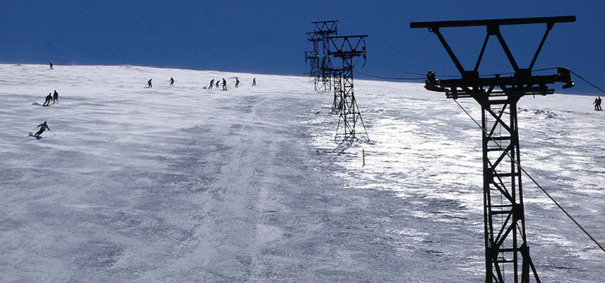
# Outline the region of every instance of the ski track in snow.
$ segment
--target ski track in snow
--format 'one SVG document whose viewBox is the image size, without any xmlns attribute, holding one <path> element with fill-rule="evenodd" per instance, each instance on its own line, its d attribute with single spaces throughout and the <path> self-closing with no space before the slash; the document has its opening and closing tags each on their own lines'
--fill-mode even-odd
<svg viewBox="0 0 605 283">
<path fill-rule="evenodd" d="M 357 142 L 345 151 L 335 150 L 334 135 L 339 116 L 331 113 L 332 92 L 315 92 L 309 78 L 297 77 L 123 66 L 56 66 L 53 71 L 42 65 L 1 65 L 0 112 L 0 244 L 0 281 L 153 282 L 476 282 L 484 280 L 483 222 L 480 130 L 464 112 L 442 94 L 425 91 L 420 84 L 356 80 L 355 92 L 371 142 Z M 592 111 L 592 96 L 555 95 L 543 97 L 524 97 L 519 104 L 522 165 L 600 242 L 605 244 L 605 166 L 603 113 Z M 603 282 L 605 256 L 532 182 L 524 177 L 526 225 L 532 259 L 543 282 Z M 52 132 L 44 132 L 40 141 L 26 135 L 46 119 Z M 210 80 L 227 78 L 229 91 L 204 88 Z M 460 103 L 479 121 L 480 107 L 473 101 L 460 99 Z M 61 102 L 41 108 L 45 95 L 57 89 Z M 146 88 L 147 79 L 153 78 L 154 88 Z M 239 88 L 234 88 L 234 76 L 242 81 Z M 176 78 L 175 87 L 168 87 L 170 77 Z M 253 77 L 257 77 L 258 87 L 250 86 Z M 367 163 L 362 167 L 362 149 Z"/>
</svg>

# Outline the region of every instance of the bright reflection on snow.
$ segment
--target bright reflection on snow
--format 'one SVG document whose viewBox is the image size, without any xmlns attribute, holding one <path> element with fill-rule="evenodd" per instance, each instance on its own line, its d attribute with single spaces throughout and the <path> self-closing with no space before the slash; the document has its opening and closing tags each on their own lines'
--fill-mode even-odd
<svg viewBox="0 0 605 283">
<path fill-rule="evenodd" d="M 410 217 L 416 219 L 414 223 L 428 223 L 419 229 L 399 230 L 394 232 L 410 241 L 422 242 L 435 233 L 442 234 L 440 228 L 459 230 L 448 238 L 452 245 L 441 243 L 443 250 L 456 251 L 456 257 L 464 263 L 459 268 L 480 278 L 483 273 L 483 217 L 481 153 L 481 132 L 470 118 L 452 102 L 441 96 L 419 90 L 420 86 L 367 82 L 359 82 L 355 85 L 372 91 L 355 91 L 371 142 L 358 141 L 343 152 L 336 152 L 333 161 L 344 169 L 335 174 L 346 180 L 343 185 L 348 188 L 392 192 L 394 197 L 404 199 L 405 206 L 397 208 L 400 212 L 391 217 Z M 590 99 L 582 96 L 554 96 L 522 99 L 519 115 L 522 165 L 568 208 L 574 210 L 604 243 L 605 237 L 602 221 L 592 222 L 601 216 L 605 205 L 605 190 L 600 189 L 605 181 L 603 162 L 605 158 L 605 131 L 598 129 L 600 113 L 590 110 Z M 534 263 L 548 258 L 554 247 L 561 250 L 557 255 L 564 253 L 575 258 L 591 258 L 573 247 L 580 237 L 585 246 L 592 246 L 550 200 L 545 197 L 528 178 L 523 176 L 526 206 L 526 222 Z M 316 127 L 321 127 L 322 131 L 314 134 L 315 146 L 326 151 L 337 146 L 331 141 L 339 116 L 325 114 L 310 122 Z M 539 273 L 542 278 L 559 278 L 561 264 L 545 265 Z M 473 117 L 480 122 L 480 109 L 474 101 L 458 100 Z M 565 232 L 550 224 L 553 218 L 567 227 Z M 358 136 L 364 136 L 363 127 L 356 128 Z M 409 245 L 403 244 L 396 249 L 409 250 Z M 578 272 L 579 265 L 573 264 L 570 268 Z M 375 90 L 386 94 L 372 94 Z M 578 209 L 586 211 L 584 216 Z M 363 162 L 365 151 L 365 167 Z"/>
</svg>

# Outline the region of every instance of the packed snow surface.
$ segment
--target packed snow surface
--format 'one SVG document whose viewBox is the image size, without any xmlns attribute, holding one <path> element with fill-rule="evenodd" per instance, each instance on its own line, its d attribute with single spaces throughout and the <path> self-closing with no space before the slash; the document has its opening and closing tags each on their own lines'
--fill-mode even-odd
<svg viewBox="0 0 605 283">
<path fill-rule="evenodd" d="M 0 282 L 196 282 L 484 282 L 481 131 L 457 104 L 438 93 L 425 91 L 420 84 L 355 80 L 355 93 L 371 142 L 359 141 L 344 150 L 334 142 L 339 116 L 331 112 L 332 92 L 316 92 L 308 77 L 264 75 L 124 66 L 55 66 L 54 71 L 43 65 L 0 65 L 0 271 Z M 593 96 L 557 95 L 521 98 L 519 114 L 522 166 L 601 243 L 605 243 L 605 133 L 602 122 L 605 113 L 592 110 Z M 525 215 L 530 253 L 543 282 L 605 282 L 605 254 L 560 211 L 528 178 L 524 178 Z M 472 100 L 458 99 L 476 120 L 480 119 L 480 107 Z M 27 134 L 45 120 L 51 128 L 38 140 Z M 229 91 L 207 88 L 209 81 L 226 78 Z M 60 102 L 43 108 L 44 96 L 57 89 Z M 366 136 L 361 125 L 357 124 L 357 135 Z M 146 88 L 148 79 L 153 79 L 153 88 Z M 234 88 L 236 76 L 242 83 Z M 169 87 L 171 76 L 177 82 Z"/>
</svg>

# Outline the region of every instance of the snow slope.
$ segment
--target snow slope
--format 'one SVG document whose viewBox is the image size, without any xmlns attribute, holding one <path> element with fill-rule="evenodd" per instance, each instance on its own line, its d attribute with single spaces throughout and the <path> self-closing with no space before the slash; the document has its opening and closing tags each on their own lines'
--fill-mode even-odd
<svg viewBox="0 0 605 283">
<path fill-rule="evenodd" d="M 56 66 L 53 71 L 42 65 L 0 65 L 0 128 L 0 282 L 20 282 L 185 282 L 479 282 L 484 280 L 480 130 L 456 104 L 439 93 L 426 92 L 419 84 L 356 80 L 355 92 L 372 143 L 357 143 L 342 153 L 333 141 L 338 117 L 330 112 L 332 93 L 315 93 L 309 78 L 123 66 Z M 601 112 L 592 111 L 592 97 L 554 94 L 546 97 L 524 97 L 520 104 L 521 163 L 600 242 L 605 244 L 605 146 Z M 532 258 L 543 282 L 605 282 L 605 255 L 525 177 L 526 223 Z M 50 127 L 40 140 L 28 136 L 28 132 L 46 119 Z M 56 89 L 60 93 L 60 103 L 42 108 L 43 96 Z M 205 88 L 210 80 L 227 78 L 229 91 Z M 477 119 L 481 110 L 471 99 L 459 101 Z M 233 86 L 235 76 L 243 82 L 238 89 Z M 153 88 L 144 87 L 150 77 L 154 82 Z M 169 87 L 170 76 L 176 78 L 175 86 Z M 362 167 L 362 149 L 367 163 Z M 254 76 L 259 85 L 250 86 Z"/>
</svg>

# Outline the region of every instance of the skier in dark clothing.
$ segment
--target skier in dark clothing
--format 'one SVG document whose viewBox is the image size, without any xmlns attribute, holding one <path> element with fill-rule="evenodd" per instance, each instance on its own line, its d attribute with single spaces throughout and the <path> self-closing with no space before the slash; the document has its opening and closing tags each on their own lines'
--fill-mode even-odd
<svg viewBox="0 0 605 283">
<path fill-rule="evenodd" d="M 222 82 L 222 86 L 224 91 L 228 90 L 227 89 L 227 84 L 225 79 L 223 77 Z"/>
<path fill-rule="evenodd" d="M 46 121 L 43 121 L 45 122 L 41 124 L 36 127 L 37 129 L 39 126 L 40 130 L 33 135 L 37 138 L 40 138 L 40 136 L 47 128 L 50 132 L 50 128 L 48 126 Z"/>
<path fill-rule="evenodd" d="M 210 82 L 209 89 L 212 89 L 214 85 L 214 80 L 213 78 Z"/>
<path fill-rule="evenodd" d="M 59 94 L 58 93 L 55 89 L 54 91 L 53 98 L 52 97 L 53 103 L 53 104 L 56 103 L 58 103 Z"/>
<path fill-rule="evenodd" d="M 149 80 L 148 81 L 148 88 L 152 88 L 152 79 L 151 79 Z"/>
<path fill-rule="evenodd" d="M 170 86 L 173 86 L 175 81 L 173 77 L 171 77 L 170 80 Z"/>
<path fill-rule="evenodd" d="M 52 101 L 53 97 L 51 93 L 50 93 L 46 96 L 45 101 L 43 104 L 43 106 L 49 106 L 51 101 Z"/>
<path fill-rule="evenodd" d="M 220 80 L 217 79 L 216 84 L 217 89 L 219 86 Z"/>
<path fill-rule="evenodd" d="M 50 69 L 52 70 L 53 68 L 53 63 L 51 62 L 49 62 Z"/>
<path fill-rule="evenodd" d="M 256 78 L 253 78 L 253 82 L 252 86 L 256 86 Z"/>
<path fill-rule="evenodd" d="M 602 111 L 601 103 L 602 101 L 600 97 L 598 97 L 596 106 L 598 111 Z"/>
<path fill-rule="evenodd" d="M 236 78 L 235 88 L 236 87 L 237 88 L 238 87 L 240 82 L 238 78 Z"/>
</svg>

